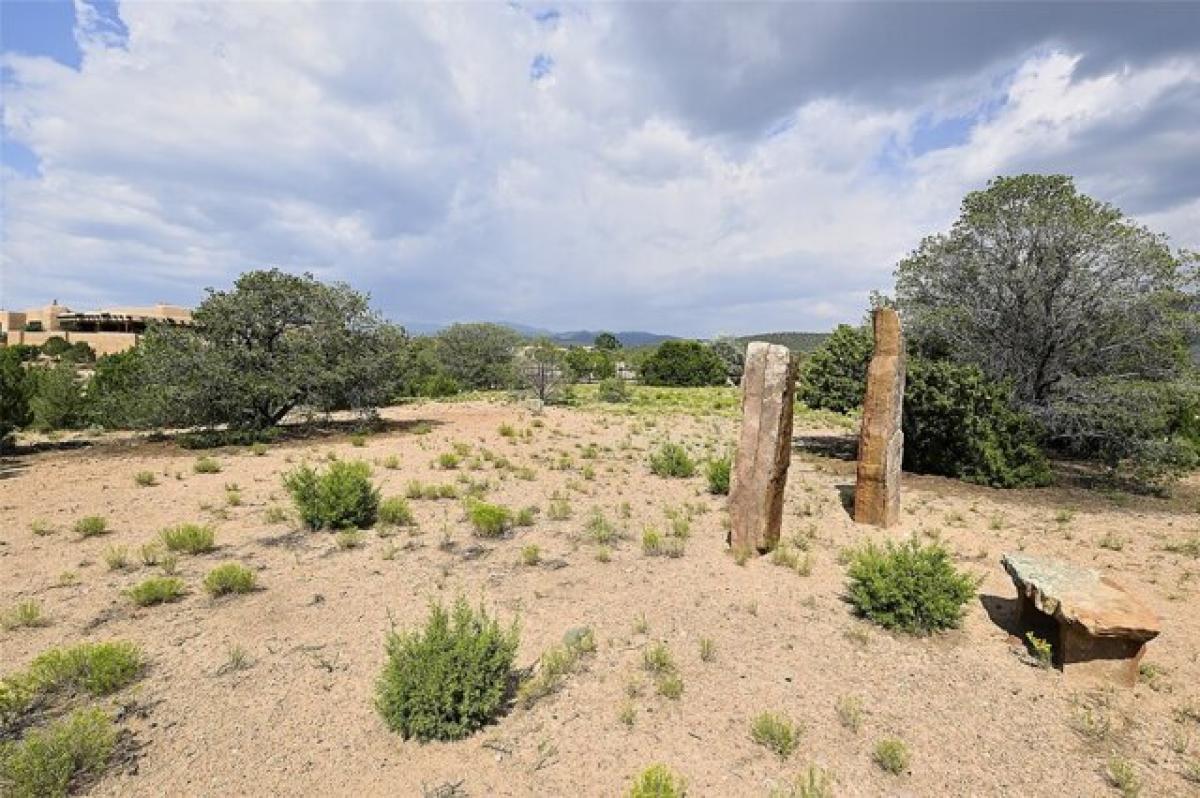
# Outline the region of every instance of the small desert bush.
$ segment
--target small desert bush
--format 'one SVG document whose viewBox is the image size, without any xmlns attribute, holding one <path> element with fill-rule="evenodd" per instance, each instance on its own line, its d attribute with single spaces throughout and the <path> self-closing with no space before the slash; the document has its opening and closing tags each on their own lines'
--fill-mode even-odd
<svg viewBox="0 0 1200 798">
<path fill-rule="evenodd" d="M 193 471 L 198 474 L 210 474 L 219 473 L 222 469 L 220 462 L 212 457 L 204 456 L 197 459 L 193 465 Z"/>
<path fill-rule="evenodd" d="M 110 762 L 116 744 L 117 733 L 110 718 L 102 710 L 91 708 L 77 711 L 43 729 L 30 730 L 19 742 L 0 743 L 0 792 L 13 798 L 48 798 L 67 795 L 72 785 L 102 773 Z"/>
<path fill-rule="evenodd" d="M 106 519 L 102 516 L 96 516 L 94 515 L 81 518 L 76 521 L 73 528 L 76 534 L 83 538 L 92 537 L 102 535 L 110 531 Z"/>
<path fill-rule="evenodd" d="M 659 449 L 650 455 L 650 466 L 651 472 L 658 476 L 667 477 L 685 478 L 694 476 L 696 465 L 682 445 L 675 443 L 663 443 Z"/>
<path fill-rule="evenodd" d="M 415 520 L 411 509 L 407 501 L 403 497 L 393 496 L 383 500 L 380 504 L 378 510 L 378 522 L 387 526 L 415 526 Z"/>
<path fill-rule="evenodd" d="M 503 506 L 476 500 L 468 500 L 466 511 L 468 519 L 477 534 L 483 537 L 499 537 L 512 527 L 514 519 L 512 511 Z"/>
<path fill-rule="evenodd" d="M 152 487 L 158 484 L 156 476 L 152 471 L 144 470 L 136 473 L 134 477 L 135 484 L 141 487 Z"/>
<path fill-rule="evenodd" d="M 544 652 L 539 660 L 537 674 L 522 682 L 518 690 L 517 697 L 518 703 L 527 708 L 531 706 L 539 699 L 557 691 L 567 676 L 577 670 L 584 656 L 595 651 L 595 643 L 593 631 L 585 628 L 577 631 L 569 636 L 562 646 L 551 648 Z"/>
<path fill-rule="evenodd" d="M 129 565 L 128 547 L 124 546 L 114 545 L 107 548 L 103 554 L 104 559 L 109 570 L 121 570 Z"/>
<path fill-rule="evenodd" d="M 833 798 L 834 793 L 832 784 L 833 780 L 829 773 L 823 769 L 811 764 L 797 780 L 784 790 L 773 790 L 770 794 L 770 798 Z"/>
<path fill-rule="evenodd" d="M 142 607 L 156 605 L 176 601 L 184 595 L 184 583 L 180 579 L 172 577 L 151 577 L 134 586 L 127 593 L 134 603 Z"/>
<path fill-rule="evenodd" d="M 725 495 L 729 493 L 732 460 L 728 456 L 707 461 L 706 474 L 709 493 L 716 495 Z"/>
<path fill-rule="evenodd" d="M 628 794 L 628 798 L 686 798 L 686 781 L 662 764 L 653 764 L 640 773 L 634 781 Z"/>
<path fill-rule="evenodd" d="M 897 775 L 902 773 L 907 769 L 910 758 L 909 750 L 904 742 L 895 738 L 887 738 L 879 742 L 876 746 L 873 753 L 873 760 L 884 771 Z"/>
<path fill-rule="evenodd" d="M 7 631 L 23 628 L 32 628 L 45 626 L 49 624 L 49 620 L 44 616 L 40 604 L 36 601 L 31 599 L 19 603 L 10 609 L 0 614 L 0 627 Z"/>
<path fill-rule="evenodd" d="M 25 672 L 15 677 L 7 677 L 2 683 L 9 685 L 20 684 L 19 690 L 33 695 L 72 690 L 85 692 L 95 696 L 108 695 L 126 686 L 138 676 L 145 664 L 140 651 L 134 644 L 120 641 L 97 643 L 87 643 L 65 648 L 49 649 L 35 658 Z"/>
<path fill-rule="evenodd" d="M 172 527 L 166 528 L 159 533 L 165 547 L 172 552 L 182 552 L 190 554 L 198 554 L 210 552 L 215 548 L 215 531 L 211 525 L 185 523 Z"/>
<path fill-rule="evenodd" d="M 790 756 L 798 746 L 801 730 L 799 726 L 780 714 L 765 712 L 757 716 L 753 721 L 751 727 L 751 740 L 769 749 L 784 759 Z"/>
<path fill-rule="evenodd" d="M 521 563 L 527 566 L 535 566 L 539 564 L 541 558 L 540 547 L 535 544 L 528 544 L 521 548 Z"/>
<path fill-rule="evenodd" d="M 958 626 L 964 612 L 964 605 L 974 597 L 978 583 L 971 576 L 956 571 L 946 550 L 937 544 L 922 546 L 914 539 L 898 546 L 889 542 L 884 549 L 870 543 L 853 554 L 848 570 L 848 598 L 860 615 L 888 629 L 914 634 L 925 634 Z"/>
<path fill-rule="evenodd" d="M 602 545 L 610 545 L 618 539 L 619 535 L 617 530 L 599 508 L 594 508 L 586 524 L 586 533 L 594 543 Z"/>
<path fill-rule="evenodd" d="M 525 527 L 534 526 L 536 517 L 540 509 L 535 506 L 527 506 L 520 509 L 517 513 L 514 522 L 516 526 Z"/>
<path fill-rule="evenodd" d="M 432 606 L 424 629 L 405 633 L 390 632 L 386 641 L 387 662 L 377 684 L 376 706 L 388 726 L 406 739 L 415 738 L 420 741 L 461 739 L 481 728 L 498 714 L 507 698 L 512 677 L 512 666 L 519 640 L 516 624 L 506 630 L 481 607 L 477 612 L 460 597 L 450 611 L 437 603 Z"/>
<path fill-rule="evenodd" d="M 305 524 L 312 530 L 324 529 L 368 528 L 376 522 L 381 494 L 370 480 L 371 472 L 368 464 L 361 461 L 333 461 L 323 474 L 305 464 L 284 476 L 283 482 Z"/>
<path fill-rule="evenodd" d="M 336 533 L 335 538 L 335 543 L 338 549 L 343 550 L 349 550 L 359 548 L 363 546 L 365 542 L 365 537 L 361 531 L 354 529 L 343 529 Z"/>
<path fill-rule="evenodd" d="M 208 593 L 215 597 L 232 593 L 239 594 L 248 593 L 254 589 L 256 581 L 256 574 L 245 566 L 235 563 L 226 563 L 216 567 L 208 573 L 204 580 L 204 586 Z"/>
<path fill-rule="evenodd" d="M 716 658 L 716 649 L 715 642 L 710 638 L 705 637 L 700 639 L 699 646 L 699 655 L 702 662 L 713 662 Z"/>
<path fill-rule="evenodd" d="M 600 402 L 616 404 L 629 402 L 630 396 L 628 387 L 625 381 L 619 378 L 614 377 L 602 379 L 597 386 L 597 398 Z"/>
</svg>

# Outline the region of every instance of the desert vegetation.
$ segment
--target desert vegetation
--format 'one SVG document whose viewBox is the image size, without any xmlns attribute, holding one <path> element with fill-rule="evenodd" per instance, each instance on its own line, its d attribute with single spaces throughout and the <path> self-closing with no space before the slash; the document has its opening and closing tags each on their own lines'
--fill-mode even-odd
<svg viewBox="0 0 1200 798">
<path fill-rule="evenodd" d="M 153 330 L 134 351 L 89 361 L 84 352 L 0 350 L 5 431 L 14 444 L 0 557 L 0 784 L 7 795 L 191 793 L 198 773 L 219 793 L 294 792 L 298 772 L 322 792 L 458 794 L 529 793 L 627 795 L 1051 794 L 1187 794 L 1200 774 L 1196 595 L 1198 480 L 1191 470 L 1191 369 L 1178 352 L 1188 326 L 1182 258 L 1059 179 L 1002 180 L 965 201 L 963 219 L 902 262 L 896 297 L 910 330 L 902 520 L 886 532 L 852 523 L 853 445 L 872 340 L 861 327 L 840 326 L 802 363 L 781 541 L 769 552 L 730 549 L 727 498 L 735 461 L 743 341 L 678 341 L 634 351 L 601 334 L 589 348 L 525 340 L 497 324 L 458 324 L 435 336 L 413 337 L 380 319 L 354 289 L 272 271 L 254 272 L 204 300 L 197 328 Z M 998 557 L 1025 550 L 1117 572 L 1149 597 L 1171 634 L 1151 645 L 1135 690 L 1081 690 L 1055 670 L 1049 637 L 1014 634 L 1015 597 Z M 1103 284 L 1073 260 L 1050 285 L 1028 269 L 1012 269 L 1029 295 L 1069 297 L 1088 308 L 1095 330 L 1065 307 L 1044 319 L 992 295 L 1006 321 L 977 336 L 975 298 L 945 288 L 955 264 L 980 263 L 979 292 L 1025 251 L 999 252 L 993 264 L 974 249 L 999 223 L 1037 226 L 1063 206 L 1088 225 L 1068 239 L 1072 247 L 1114 247 L 1144 267 L 1122 266 Z M 1038 348 L 1045 335 L 1068 346 L 1069 355 Z M 61 425 L 80 446 L 55 446 Z M 1020 326 L 1000 349 L 987 341 Z"/>
</svg>

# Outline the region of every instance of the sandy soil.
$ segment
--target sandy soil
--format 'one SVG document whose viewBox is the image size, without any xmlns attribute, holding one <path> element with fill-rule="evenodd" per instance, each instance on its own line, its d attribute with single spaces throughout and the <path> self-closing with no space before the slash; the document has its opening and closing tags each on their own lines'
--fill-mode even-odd
<svg viewBox="0 0 1200 798">
<path fill-rule="evenodd" d="M 762 558 L 739 567 L 725 550 L 722 500 L 706 494 L 704 479 L 669 480 L 650 475 L 645 453 L 668 435 L 701 451 L 733 440 L 735 421 L 728 417 L 622 417 L 592 411 L 548 409 L 534 429 L 532 415 L 517 405 L 477 403 L 406 406 L 386 411 L 388 419 L 432 422 L 428 435 L 406 429 L 370 436 L 361 448 L 347 438 L 274 444 L 263 457 L 242 449 L 220 450 L 221 474 L 193 474 L 195 454 L 165 443 L 25 455 L 0 483 L 0 610 L 34 597 L 54 621 L 48 627 L 0 632 L 0 673 L 14 672 L 51 645 L 125 638 L 141 645 L 152 663 L 144 679 L 115 699 L 139 707 L 122 721 L 143 746 L 136 765 L 107 776 L 91 789 L 94 795 L 418 795 L 452 783 L 469 796 L 619 795 L 646 764 L 661 760 L 686 777 L 692 796 L 764 796 L 815 764 L 835 774 L 837 795 L 1086 796 L 1114 794 L 1104 771 L 1114 753 L 1132 762 L 1148 796 L 1200 794 L 1181 774 L 1200 754 L 1200 624 L 1194 580 L 1200 561 L 1163 548 L 1198 534 L 1193 485 L 1172 502 L 1060 489 L 1002 492 L 906 474 L 902 525 L 886 536 L 940 536 L 966 569 L 985 577 L 961 630 L 926 640 L 894 636 L 855 619 L 841 597 L 845 577 L 838 550 L 882 534 L 850 523 L 838 488 L 852 483 L 853 462 L 802 452 L 792 461 L 784 535 L 809 537 L 814 569 L 807 578 Z M 530 665 L 571 626 L 593 627 L 599 649 L 560 691 L 528 709 L 517 708 L 471 739 L 449 744 L 407 743 L 387 730 L 371 705 L 387 628 L 419 625 L 431 599 L 452 600 L 459 592 L 521 622 L 520 666 Z M 1145 659 L 1159 676 L 1131 691 L 1086 691 L 1024 661 L 1008 630 L 1015 591 L 997 561 L 1004 551 L 1020 548 L 1110 570 L 1140 591 L 1163 618 L 1164 632 Z M 267 523 L 266 509 L 287 504 L 279 476 L 306 458 L 318 462 L 328 455 L 371 460 L 385 495 L 402 494 L 407 481 L 452 482 L 460 475 L 492 482 L 489 501 L 542 508 L 537 523 L 500 542 L 476 539 L 455 501 L 413 501 L 420 529 L 385 539 L 370 531 L 362 548 L 340 551 L 329 533 L 295 533 L 295 522 Z M 218 527 L 218 551 L 179 562 L 191 592 L 178 603 L 138 610 L 121 591 L 159 570 L 139 563 L 136 549 L 164 527 L 186 521 L 210 521 Z M 750 740 L 749 722 L 764 709 L 784 713 L 805 725 L 798 752 L 785 761 Z M 685 556 L 675 559 L 642 555 L 641 530 L 667 524 L 665 510 L 687 505 L 694 516 Z M 532 481 L 495 469 L 440 471 L 433 461 L 456 441 L 537 470 Z M 230 559 L 258 568 L 261 591 L 214 601 L 199 586 L 208 569 Z M 641 668 L 642 649 L 656 640 L 668 644 L 686 685 L 679 701 L 660 697 Z M 627 533 L 604 564 L 583 529 L 593 507 Z M 872 750 L 882 737 L 901 737 L 913 753 L 908 773 L 890 776 L 872 762 Z M 114 532 L 81 540 L 70 529 L 76 518 L 106 515 Z M 837 701 L 859 696 L 866 714 L 857 733 L 838 721 Z M 114 544 L 130 547 L 131 567 L 110 572 L 102 555 Z M 1086 708 L 1112 724 L 1108 733 L 1088 736 L 1078 729 Z M 571 500 L 572 518 L 550 521 L 545 511 L 555 491 Z M 632 681 L 640 687 L 632 727 L 617 719 Z M 543 565 L 521 566 L 518 552 L 528 542 L 541 546 Z M 249 652 L 251 668 L 223 669 L 235 644 Z M 160 474 L 156 487 L 137 487 L 133 475 L 144 469 Z M 700 661 L 699 640 L 715 640 L 716 661 Z M 226 483 L 240 486 L 242 505 L 226 506 Z M 503 422 L 532 435 L 512 440 L 499 434 Z M 55 531 L 38 537 L 29 528 L 39 518 Z M 552 468 L 565 452 L 571 469 Z M 381 466 L 397 454 L 398 469 Z"/>
</svg>

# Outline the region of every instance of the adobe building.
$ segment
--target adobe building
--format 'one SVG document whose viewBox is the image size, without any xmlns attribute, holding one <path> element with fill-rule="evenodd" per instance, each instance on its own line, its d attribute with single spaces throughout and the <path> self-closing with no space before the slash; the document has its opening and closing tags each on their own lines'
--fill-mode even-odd
<svg viewBox="0 0 1200 798">
<path fill-rule="evenodd" d="M 0 331 L 7 345 L 21 344 L 39 346 L 54 337 L 60 337 L 70 343 L 85 342 L 99 355 L 113 354 L 133 347 L 151 322 L 190 326 L 192 322 L 191 309 L 163 304 L 146 307 L 121 307 L 82 312 L 73 311 L 55 300 L 50 305 L 18 312 L 0 310 Z"/>
</svg>

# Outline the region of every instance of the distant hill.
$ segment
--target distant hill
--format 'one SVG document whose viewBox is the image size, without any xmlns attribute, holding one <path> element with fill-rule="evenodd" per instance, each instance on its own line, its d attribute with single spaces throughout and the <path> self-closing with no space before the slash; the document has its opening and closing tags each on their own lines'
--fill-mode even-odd
<svg viewBox="0 0 1200 798">
<path fill-rule="evenodd" d="M 795 353 L 809 354 L 821 346 L 831 333 L 823 333 L 788 331 L 741 336 L 736 339 L 740 344 L 745 345 L 752 341 L 763 341 L 774 344 L 780 344 L 786 346 Z"/>
<path fill-rule="evenodd" d="M 667 340 L 675 340 L 677 336 L 668 335 L 642 331 L 622 331 L 613 333 L 625 348 L 633 348 L 657 344 Z M 559 342 L 570 344 L 592 344 L 594 340 L 600 331 L 593 331 L 582 330 L 577 331 L 558 333 L 553 333 L 549 336 Z"/>
</svg>

